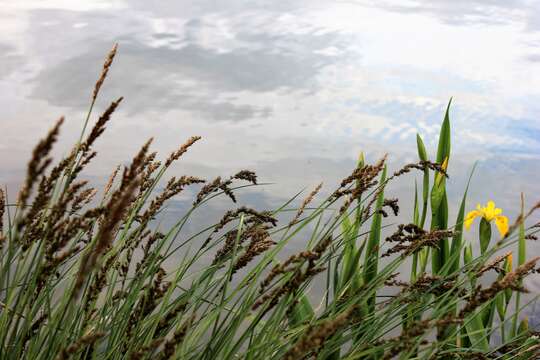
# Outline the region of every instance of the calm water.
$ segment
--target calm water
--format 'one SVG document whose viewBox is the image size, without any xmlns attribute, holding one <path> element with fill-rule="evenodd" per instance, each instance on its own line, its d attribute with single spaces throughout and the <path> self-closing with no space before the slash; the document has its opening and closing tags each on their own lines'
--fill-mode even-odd
<svg viewBox="0 0 540 360">
<path fill-rule="evenodd" d="M 85 175 L 101 182 L 114 166 L 127 160 L 149 136 L 156 136 L 155 148 L 165 156 L 192 134 L 204 137 L 173 171 L 211 177 L 230 174 L 242 168 L 256 169 L 262 181 L 275 183 L 242 196 L 243 203 L 259 207 L 274 206 L 300 190 L 324 181 L 328 190 L 351 169 L 360 150 L 372 161 L 389 152 L 392 167 L 416 160 L 415 133 L 420 132 L 434 157 L 436 139 L 446 103 L 452 95 L 455 101 L 451 112 L 453 136 L 449 191 L 453 204 L 460 196 L 474 161 L 479 163 L 471 190 L 471 205 L 492 199 L 512 217 L 519 206 L 519 192 L 525 192 L 528 204 L 540 199 L 538 177 L 540 162 L 540 3 L 526 0 L 306 1 L 226 1 L 193 0 L 152 2 L 140 0 L 114 1 L 0 1 L 0 118 L 0 182 L 14 190 L 21 177 L 32 146 L 60 114 L 68 119 L 59 148 L 62 153 L 80 130 L 93 85 L 99 73 L 104 56 L 115 42 L 119 43 L 118 55 L 102 92 L 97 108 L 99 112 L 114 98 L 122 95 L 126 98 L 97 147 L 101 155 Z M 413 178 L 392 187 L 392 193 L 406 200 L 412 199 Z"/>
</svg>

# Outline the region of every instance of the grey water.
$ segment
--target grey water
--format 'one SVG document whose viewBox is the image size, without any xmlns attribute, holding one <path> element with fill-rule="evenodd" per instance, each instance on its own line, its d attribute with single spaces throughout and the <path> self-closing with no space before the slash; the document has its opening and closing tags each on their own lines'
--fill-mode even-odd
<svg viewBox="0 0 540 360">
<path fill-rule="evenodd" d="M 101 184 L 116 165 L 126 163 L 147 138 L 155 136 L 154 147 L 164 158 L 192 134 L 204 137 L 173 167 L 171 174 L 187 174 L 210 178 L 229 175 L 243 168 L 255 170 L 266 185 L 240 193 L 240 203 L 262 209 L 276 207 L 304 188 L 308 191 L 322 181 L 327 194 L 353 167 L 361 150 L 371 162 L 388 153 L 391 169 L 416 160 L 416 134 L 423 136 L 432 159 L 435 155 L 437 137 L 446 105 L 451 97 L 452 151 L 448 189 L 453 219 L 473 165 L 477 164 L 469 194 L 468 210 L 491 199 L 512 219 L 518 214 L 520 193 L 524 192 L 527 207 L 540 199 L 540 2 L 522 0 L 356 1 L 189 0 L 155 2 L 138 0 L 38 1 L 0 1 L 0 183 L 15 194 L 32 147 L 61 114 L 67 119 L 56 154 L 64 154 L 80 132 L 94 85 L 106 54 L 114 43 L 119 43 L 119 51 L 96 106 L 93 120 L 115 97 L 126 97 L 97 146 L 100 155 L 83 175 Z M 388 193 L 402 200 L 402 222 L 410 218 L 415 176 L 410 176 L 391 186 Z M 172 203 L 164 219 L 173 223 L 194 194 L 187 192 Z M 233 205 L 224 201 L 216 204 L 212 215 L 217 220 L 222 209 Z M 531 288 L 540 291 L 540 279 L 530 280 Z M 531 242 L 531 253 L 540 253 L 540 248 Z M 465 236 L 474 239 L 475 230 Z M 209 221 L 206 213 L 199 221 Z"/>
</svg>

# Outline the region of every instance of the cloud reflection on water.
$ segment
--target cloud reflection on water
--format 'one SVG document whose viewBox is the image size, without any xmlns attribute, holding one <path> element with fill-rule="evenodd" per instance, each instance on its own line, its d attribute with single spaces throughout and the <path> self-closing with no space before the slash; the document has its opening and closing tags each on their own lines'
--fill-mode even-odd
<svg viewBox="0 0 540 360">
<path fill-rule="evenodd" d="M 4 95 L 0 104 L 6 110 L 0 151 L 14 155 L 2 160 L 4 169 L 0 182 L 13 181 L 21 174 L 30 147 L 60 113 L 68 116 L 65 138 L 76 135 L 105 52 L 117 41 L 121 50 L 103 89 L 98 111 L 119 94 L 127 98 L 108 129 L 109 135 L 100 142 L 101 162 L 92 168 L 92 175 L 102 176 L 118 163 L 126 160 L 148 136 L 157 136 L 156 149 L 165 154 L 193 133 L 205 138 L 177 169 L 210 177 L 248 167 L 258 170 L 262 180 L 278 183 L 264 194 L 276 202 L 320 181 L 333 184 L 351 168 L 359 150 L 364 150 L 372 161 L 388 151 L 393 167 L 415 160 L 415 134 L 420 132 L 432 150 L 447 100 L 454 95 L 451 195 L 458 199 L 474 161 L 481 161 L 471 196 L 472 204 L 493 196 L 504 208 L 516 210 L 520 190 L 532 195 L 538 194 L 537 173 L 540 166 L 540 74 L 538 70 L 540 6 L 528 1 L 342 1 L 338 2 L 316 1 L 220 1 L 165 1 L 159 6 L 147 1 L 48 2 L 47 9 L 39 2 L 10 5 L 1 19 L 0 58 L 0 87 Z M 410 196 L 410 188 L 398 187 L 398 196 Z"/>
</svg>

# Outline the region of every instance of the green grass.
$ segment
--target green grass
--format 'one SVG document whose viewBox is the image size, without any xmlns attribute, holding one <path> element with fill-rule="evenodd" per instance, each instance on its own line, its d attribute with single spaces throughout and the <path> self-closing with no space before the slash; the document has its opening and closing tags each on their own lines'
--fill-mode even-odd
<svg viewBox="0 0 540 360">
<path fill-rule="evenodd" d="M 247 186 L 258 186 L 254 172 L 245 171 L 199 185 L 204 180 L 184 175 L 165 182 L 169 167 L 199 138 L 192 138 L 161 163 L 147 143 L 106 189 L 95 189 L 80 180 L 82 170 L 94 157 L 92 145 L 101 134 L 120 101 L 113 102 L 87 133 L 96 98 L 117 49 L 113 49 L 94 93 L 81 136 L 67 157 L 54 164 L 49 154 L 60 130 L 60 123 L 35 147 L 25 180 L 14 206 L 2 190 L 1 204 L 0 295 L 0 359 L 392 359 L 458 359 L 462 358 L 531 359 L 537 354 L 540 343 L 520 313 L 527 304 L 521 300 L 522 279 L 535 270 L 536 259 L 527 260 L 526 243 L 539 229 L 524 225 L 530 213 L 523 209 L 505 237 L 486 235 L 485 223 L 479 236 L 462 231 L 467 210 L 467 187 L 459 204 L 450 204 L 446 192 L 451 136 L 450 103 L 442 124 L 436 158 L 431 162 L 421 136 L 417 137 L 419 161 L 391 171 L 383 158 L 371 166 L 362 154 L 348 177 L 325 199 L 313 192 L 297 210 L 293 206 L 300 194 L 276 209 L 251 209 L 235 206 L 218 224 L 209 224 L 193 236 L 185 233 L 195 213 L 205 211 L 203 205 L 221 196 L 235 200 L 234 193 Z M 192 207 L 170 228 L 158 227 L 160 212 L 166 202 L 189 186 L 201 187 Z M 410 224 L 391 226 L 398 201 L 388 198 L 387 184 L 397 181 L 411 182 L 411 198 L 398 200 L 415 202 Z M 306 248 L 283 261 L 285 248 L 290 242 L 306 244 Z M 517 263 L 496 256 L 518 246 Z M 497 280 L 488 282 L 485 273 L 498 271 Z M 456 220 L 449 219 L 449 207 L 459 210 Z M 422 174 L 422 186 L 414 185 L 415 172 Z M 324 292 L 312 291 L 313 284 L 324 285 Z M 396 275 L 411 263 L 411 273 Z"/>
</svg>

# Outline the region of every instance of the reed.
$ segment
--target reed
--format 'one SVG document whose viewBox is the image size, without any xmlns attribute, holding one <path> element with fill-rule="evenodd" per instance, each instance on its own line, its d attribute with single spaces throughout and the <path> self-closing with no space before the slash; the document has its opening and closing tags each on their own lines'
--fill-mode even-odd
<svg viewBox="0 0 540 360">
<path fill-rule="evenodd" d="M 169 176 L 170 166 L 201 139 L 194 135 L 162 161 L 151 149 L 152 139 L 144 144 L 128 166 L 115 168 L 102 190 L 82 179 L 84 168 L 98 156 L 92 149 L 123 100 L 111 102 L 84 137 L 95 103 L 118 49 L 116 44 L 108 55 L 91 97 L 90 109 L 80 137 L 67 156 L 56 163 L 49 154 L 60 133 L 62 117 L 34 150 L 13 212 L 4 191 L 0 189 L 0 359 L 457 359 L 531 359 L 540 355 L 540 340 L 524 315 L 524 277 L 540 271 L 537 258 L 527 260 L 527 242 L 536 239 L 540 226 L 528 224 L 539 203 L 526 211 L 522 197 L 522 212 L 510 225 L 494 204 L 468 212 L 467 187 L 459 204 L 450 204 L 445 187 L 451 184 L 450 158 L 451 128 L 449 103 L 441 128 L 436 158 L 431 161 L 421 136 L 416 137 L 419 161 L 390 171 L 385 157 L 370 165 L 362 154 L 348 176 L 326 198 L 320 195 L 321 183 L 301 201 L 297 196 L 275 209 L 254 209 L 235 204 L 242 188 L 260 186 L 255 172 L 245 170 L 209 181 L 188 175 Z M 188 186 L 198 190 L 189 209 L 168 229 L 155 226 L 163 207 Z M 186 226 L 191 224 L 193 213 L 204 211 L 204 205 L 218 197 L 229 199 L 232 207 L 217 223 L 209 223 L 194 235 L 187 235 Z M 388 183 L 408 180 L 417 173 L 422 176 L 421 197 L 415 186 L 414 199 L 399 199 L 389 196 Z M 409 224 L 391 225 L 405 201 L 415 201 Z M 305 244 L 305 248 L 281 261 L 286 244 Z M 475 217 L 481 218 L 478 236 L 462 236 Z M 450 224 L 449 207 L 459 209 L 456 220 Z M 326 284 L 323 293 L 310 291 L 313 284 Z M 498 277 L 489 284 L 484 276 L 493 271 Z M 517 247 L 517 263 L 513 265 L 513 247 Z M 411 273 L 399 275 L 410 262 Z M 502 236 L 490 232 L 494 224 Z M 389 226 L 390 236 L 382 236 Z"/>
</svg>

